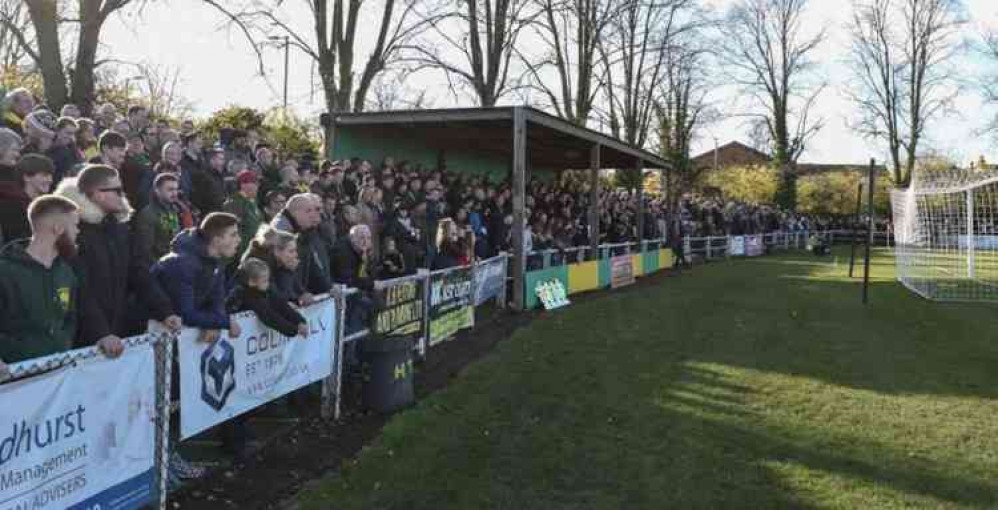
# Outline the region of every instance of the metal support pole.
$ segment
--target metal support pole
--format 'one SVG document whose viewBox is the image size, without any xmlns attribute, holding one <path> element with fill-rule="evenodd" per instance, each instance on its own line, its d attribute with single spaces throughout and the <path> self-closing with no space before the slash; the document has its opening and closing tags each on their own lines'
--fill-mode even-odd
<svg viewBox="0 0 998 510">
<path fill-rule="evenodd" d="M 343 364 L 345 346 L 345 341 L 346 305 L 345 285 L 334 285 L 332 291 L 335 304 L 337 317 L 336 334 L 336 350 L 337 354 L 336 365 L 336 375 L 335 402 L 333 417 L 335 420 L 339 420 L 341 416 L 342 402 Z"/>
<path fill-rule="evenodd" d="M 644 164 L 643 160 L 639 159 L 636 162 L 636 166 L 635 171 L 638 177 L 638 181 L 636 193 L 637 207 L 637 220 L 636 224 L 637 230 L 637 239 L 639 242 L 643 239 L 644 231 L 645 212 L 643 192 L 644 182 L 643 172 Z"/>
<path fill-rule="evenodd" d="M 705 249 L 705 260 L 710 260 L 711 258 L 712 241 L 713 237 L 709 236 L 707 238 L 706 236 Z"/>
<path fill-rule="evenodd" d="M 966 191 L 966 213 L 967 235 L 967 278 L 975 278 L 975 262 L 976 240 L 974 232 L 975 225 L 974 222 L 974 201 L 973 188 Z"/>
<path fill-rule="evenodd" d="M 867 219 L 868 228 L 867 241 L 865 253 L 864 270 L 863 295 L 863 303 L 868 304 L 868 294 L 871 251 L 871 247 L 873 243 L 873 195 L 875 180 L 875 160 L 871 159 L 870 163 L 868 187 L 868 221 Z"/>
<path fill-rule="evenodd" d="M 525 262 L 524 241 L 526 162 L 527 141 L 526 132 L 526 115 L 521 107 L 515 107 L 513 118 L 513 190 L 513 216 L 512 237 L 513 257 L 513 277 L 514 281 L 513 296 L 514 309 L 519 311 L 525 308 Z"/>
<path fill-rule="evenodd" d="M 503 259 L 503 265 L 502 274 L 503 276 L 501 289 L 496 299 L 496 304 L 499 309 L 506 309 L 506 298 L 508 282 L 509 257 L 504 254 Z"/>
<path fill-rule="evenodd" d="M 595 260 L 600 260 L 599 245 L 600 224 L 599 213 L 599 172 L 601 165 L 601 149 L 599 144 L 595 144 L 591 147 L 590 154 L 590 198 L 589 211 L 590 243 L 591 252 Z"/>
<path fill-rule="evenodd" d="M 157 503 L 156 508 L 163 510 L 167 508 L 168 481 L 169 477 L 171 398 L 171 387 L 173 356 L 173 351 L 176 338 L 176 334 L 163 334 L 153 345 L 155 360 L 156 382 L 156 423 L 158 430 L 155 443 L 156 447 L 155 457 L 156 467 L 156 487 Z"/>
<path fill-rule="evenodd" d="M 849 272 L 849 277 L 852 278 L 854 273 L 854 269 L 856 246 L 856 238 L 857 236 L 856 227 L 859 223 L 861 208 L 863 187 L 863 183 L 859 183 L 858 187 L 856 205 L 856 212 L 852 230 L 851 250 Z"/>
<path fill-rule="evenodd" d="M 345 302 L 342 285 L 334 285 L 329 292 L 334 304 L 336 322 L 334 326 L 333 352 L 329 355 L 335 355 L 334 361 L 334 373 L 323 381 L 322 388 L 320 413 L 323 419 L 337 418 L 339 414 L 340 392 L 342 381 L 343 324 L 346 317 Z"/>
<path fill-rule="evenodd" d="M 425 360 L 427 356 L 430 337 L 429 311 L 431 306 L 431 290 L 432 272 L 428 269 L 420 269 L 416 272 L 420 276 L 419 280 L 422 282 L 423 304 L 422 310 L 423 324 L 423 329 L 420 336 L 420 342 L 418 347 L 420 358 Z"/>
</svg>

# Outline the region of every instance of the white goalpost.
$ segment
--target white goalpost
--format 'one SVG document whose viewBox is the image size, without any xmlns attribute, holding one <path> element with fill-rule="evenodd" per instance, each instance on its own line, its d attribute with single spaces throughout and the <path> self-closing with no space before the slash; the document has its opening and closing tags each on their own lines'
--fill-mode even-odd
<svg viewBox="0 0 998 510">
<path fill-rule="evenodd" d="M 951 171 L 916 172 L 908 189 L 894 189 L 891 195 L 896 248 L 896 272 L 898 280 L 910 290 L 928 299 L 944 301 L 998 301 L 998 228 L 994 211 L 998 205 L 998 171 Z"/>
</svg>

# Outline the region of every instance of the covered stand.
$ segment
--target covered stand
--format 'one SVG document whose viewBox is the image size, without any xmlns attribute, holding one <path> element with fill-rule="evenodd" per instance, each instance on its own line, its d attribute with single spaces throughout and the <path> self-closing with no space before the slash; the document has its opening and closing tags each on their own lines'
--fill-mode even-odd
<svg viewBox="0 0 998 510">
<path fill-rule="evenodd" d="M 343 159 L 357 156 L 372 160 L 374 156 L 409 156 L 412 151 L 424 159 L 435 158 L 437 153 L 445 153 L 450 162 L 453 156 L 474 154 L 512 172 L 513 209 L 514 215 L 512 230 L 513 255 L 514 306 L 523 310 L 526 256 L 523 237 L 528 169 L 590 169 L 592 173 L 590 209 L 591 241 L 594 250 L 598 244 L 598 169 L 668 169 L 668 163 L 660 157 L 598 132 L 574 124 L 529 107 L 490 108 L 353 113 L 324 115 L 322 120 L 327 134 L 327 158 Z M 643 232 L 643 201 L 639 200 L 638 222 L 639 234 Z"/>
</svg>

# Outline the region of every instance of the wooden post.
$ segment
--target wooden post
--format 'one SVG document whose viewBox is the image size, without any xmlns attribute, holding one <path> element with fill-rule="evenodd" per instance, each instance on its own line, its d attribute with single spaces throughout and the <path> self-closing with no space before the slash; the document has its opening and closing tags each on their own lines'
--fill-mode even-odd
<svg viewBox="0 0 998 510">
<path fill-rule="evenodd" d="M 871 252 L 871 247 L 874 241 L 873 224 L 873 196 L 875 181 L 875 160 L 871 158 L 870 163 L 868 186 L 868 221 L 867 219 L 868 230 L 865 257 L 863 291 L 863 303 L 868 304 L 868 294 Z"/>
<path fill-rule="evenodd" d="M 526 259 L 524 239 L 526 167 L 526 145 L 527 141 L 526 132 L 526 118 L 525 113 L 521 107 L 515 107 L 513 118 L 513 185 L 512 189 L 513 203 L 512 245 L 513 251 L 513 301 L 515 310 L 520 311 L 525 308 L 525 265 Z"/>
<path fill-rule="evenodd" d="M 590 154 L 590 192 L 589 215 L 590 237 L 591 260 L 599 260 L 599 255 L 598 251 L 599 243 L 600 224 L 599 211 L 599 172 L 601 165 L 600 144 L 595 144 L 591 147 Z"/>
</svg>

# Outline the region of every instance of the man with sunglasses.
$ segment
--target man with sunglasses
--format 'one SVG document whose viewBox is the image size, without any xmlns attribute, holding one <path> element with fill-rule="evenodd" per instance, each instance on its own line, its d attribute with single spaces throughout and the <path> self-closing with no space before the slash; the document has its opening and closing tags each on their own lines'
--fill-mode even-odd
<svg viewBox="0 0 998 510">
<path fill-rule="evenodd" d="M 149 313 L 153 319 L 161 321 L 171 329 L 179 329 L 182 321 L 173 313 L 172 304 L 162 289 L 151 277 L 147 257 L 134 256 L 132 234 L 128 221 L 132 211 L 127 201 L 117 170 L 105 165 L 87 165 L 76 178 L 64 179 L 55 193 L 76 202 L 80 209 L 79 255 L 74 261 L 74 265 L 84 277 L 81 293 L 81 318 L 78 339 L 80 345 L 97 345 L 111 356 L 118 356 L 124 348 L 120 338 L 141 332 L 144 325 L 142 320 Z"/>
</svg>

